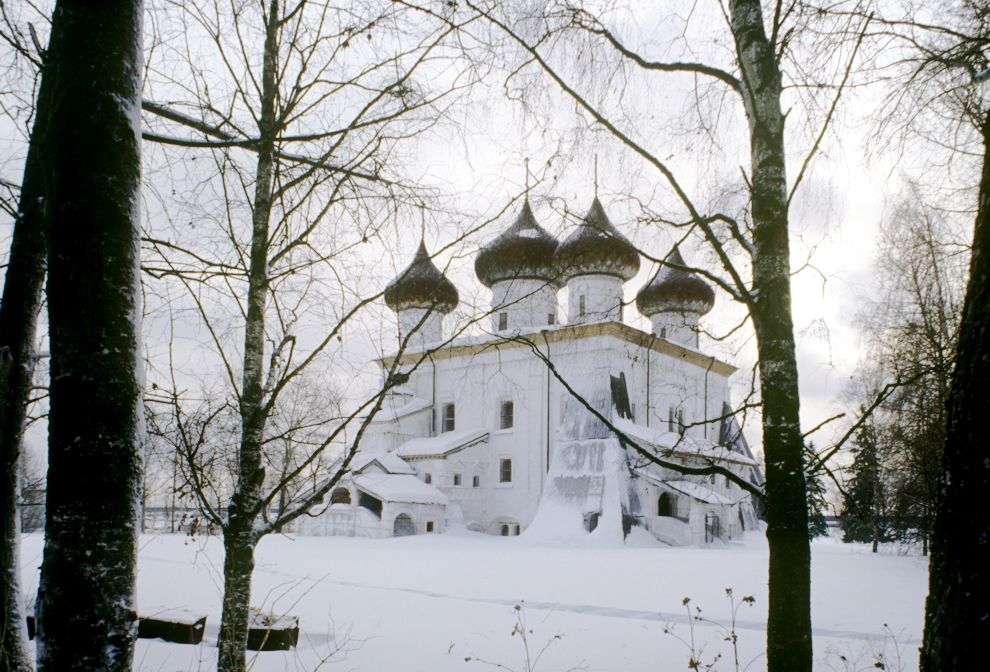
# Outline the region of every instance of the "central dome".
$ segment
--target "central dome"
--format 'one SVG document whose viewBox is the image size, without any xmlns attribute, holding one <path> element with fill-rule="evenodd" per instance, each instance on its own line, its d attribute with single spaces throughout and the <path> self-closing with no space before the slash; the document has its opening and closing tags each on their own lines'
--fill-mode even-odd
<svg viewBox="0 0 990 672">
<path fill-rule="evenodd" d="M 521 279 L 534 279 L 551 283 L 555 287 L 559 286 L 553 266 L 553 256 L 558 246 L 557 239 L 540 227 L 536 221 L 527 198 L 517 219 L 509 228 L 481 249 L 475 261 L 475 271 L 480 281 L 489 288 L 499 281 Z"/>
<path fill-rule="evenodd" d="M 610 222 L 599 200 L 596 196 L 588 213 L 577 229 L 560 244 L 554 256 L 554 263 L 560 276 L 565 282 L 575 277 L 583 275 L 611 275 L 627 281 L 635 276 L 639 269 L 640 260 L 638 251 Z"/>
<path fill-rule="evenodd" d="M 459 298 L 456 288 L 439 270 L 432 261 L 422 240 L 411 265 L 391 282 L 387 286 L 384 292 L 384 299 L 387 305 L 396 312 L 409 308 L 432 309 L 445 314 L 450 312 L 457 306 Z"/>
</svg>

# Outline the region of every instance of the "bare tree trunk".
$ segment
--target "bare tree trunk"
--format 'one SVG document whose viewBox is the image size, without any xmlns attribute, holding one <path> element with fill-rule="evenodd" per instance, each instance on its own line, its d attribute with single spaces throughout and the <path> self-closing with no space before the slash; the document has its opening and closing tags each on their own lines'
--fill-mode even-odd
<svg viewBox="0 0 990 672">
<path fill-rule="evenodd" d="M 0 669 L 16 671 L 32 669 L 24 647 L 24 615 L 19 580 L 19 534 L 16 503 L 18 491 L 18 465 L 22 450 L 23 433 L 36 359 L 35 347 L 36 327 L 46 269 L 46 240 L 44 224 L 44 171 L 42 159 L 45 129 L 44 123 L 49 113 L 47 101 L 50 90 L 49 77 L 43 75 L 36 108 L 36 115 L 24 171 L 0 310 L 0 464 L 3 470 L 3 484 L 0 493 L 0 569 L 2 576 L 4 620 L 0 650 Z"/>
<path fill-rule="evenodd" d="M 970 267 L 970 275 L 959 332 L 956 359 L 947 406 L 947 430 L 931 542 L 930 580 L 923 645 L 920 658 L 922 672 L 983 669 L 986 664 L 986 642 L 990 636 L 990 577 L 986 571 L 987 551 L 990 535 L 990 510 L 986 502 L 986 494 L 990 489 L 990 450 L 986 438 L 986 420 L 990 415 L 990 397 L 986 392 L 986 382 L 990 376 L 990 356 L 986 353 L 990 339 L 990 113 L 989 109 L 984 115 L 981 130 L 985 146 Z"/>
<path fill-rule="evenodd" d="M 140 310 L 138 240 L 139 234 L 141 42 L 142 1 L 122 0 L 94 3 L 77 0 L 60 0 L 55 10 L 45 76 L 53 80 L 45 146 L 49 271 L 47 288 L 52 358 L 51 367 L 46 533 L 37 606 L 38 670 L 130 670 L 133 653 L 136 535 L 142 420 L 139 338 Z"/>
<path fill-rule="evenodd" d="M 224 578 L 225 590 L 219 641 L 220 655 L 218 667 L 219 672 L 242 672 L 245 668 L 245 650 L 247 638 L 247 614 L 250 598 L 254 545 L 253 524 L 257 516 L 265 473 L 262 463 L 262 445 L 266 418 L 263 397 L 265 317 L 268 283 L 269 226 L 272 206 L 272 191 L 274 162 L 276 67 L 279 2 L 271 0 L 268 10 L 263 60 L 258 152 L 252 220 L 252 234 L 241 398 L 240 402 L 241 432 L 237 481 L 224 528 L 225 563 Z"/>
<path fill-rule="evenodd" d="M 766 490 L 769 554 L 769 593 L 767 649 L 768 672 L 810 672 L 812 665 L 810 602 L 810 555 L 807 501 L 799 413 L 800 403 L 791 310 L 787 187 L 785 167 L 784 118 L 780 108 L 782 87 L 778 63 L 765 33 L 760 0 L 734 0 L 730 3 L 731 23 L 743 84 L 742 95 L 750 130 L 751 162 L 751 205 L 754 233 L 753 273 L 755 298 L 752 314 L 758 349 L 766 470 Z"/>
<path fill-rule="evenodd" d="M 218 642 L 218 670 L 244 670 L 246 663 L 246 651 L 248 635 L 251 583 L 254 564 L 254 550 L 256 542 L 249 525 L 237 524 L 237 530 L 230 524 L 224 528 L 224 585 L 221 627 Z"/>
</svg>

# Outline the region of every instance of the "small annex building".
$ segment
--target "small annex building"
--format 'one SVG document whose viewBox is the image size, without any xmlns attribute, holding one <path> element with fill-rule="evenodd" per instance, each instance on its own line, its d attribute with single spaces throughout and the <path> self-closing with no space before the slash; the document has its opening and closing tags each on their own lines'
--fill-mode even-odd
<svg viewBox="0 0 990 672">
<path fill-rule="evenodd" d="M 624 535 L 637 526 L 670 545 L 695 545 L 730 539 L 758 525 L 751 496 L 725 475 L 687 476 L 649 461 L 642 452 L 685 466 L 719 465 L 746 482 L 761 486 L 762 474 L 732 412 L 728 383 L 736 368 L 698 350 L 700 320 L 714 307 L 715 293 L 706 281 L 690 271 L 677 246 L 667 254 L 657 273 L 637 292 L 636 307 L 652 323 L 649 333 L 623 322 L 623 288 L 639 272 L 640 254 L 609 219 L 596 197 L 584 220 L 561 242 L 538 225 L 527 199 L 513 224 L 478 251 L 474 267 L 479 280 L 493 292 L 485 334 L 445 339 L 442 319 L 458 305 L 458 291 L 436 266 L 422 242 L 409 265 L 384 291 L 385 302 L 398 318 L 400 351 L 377 362 L 385 375 L 402 376 L 365 432 L 360 451 L 326 506 L 300 524 L 300 534 L 382 537 L 441 532 L 455 524 L 492 535 L 515 536 L 533 529 L 549 535 L 600 534 L 607 528 Z M 557 297 L 566 288 L 566 307 Z"/>
</svg>

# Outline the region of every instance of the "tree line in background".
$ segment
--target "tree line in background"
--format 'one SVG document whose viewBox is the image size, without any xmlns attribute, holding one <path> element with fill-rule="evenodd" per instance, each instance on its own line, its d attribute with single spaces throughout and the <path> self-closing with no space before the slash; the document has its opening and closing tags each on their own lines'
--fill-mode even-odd
<svg viewBox="0 0 990 672">
<path fill-rule="evenodd" d="M 24 176 L 11 209 L 15 226 L 0 315 L 3 488 L 3 663 L 11 669 L 28 670 L 17 581 L 17 467 L 37 352 L 34 331 L 46 272 L 51 366 L 46 538 L 38 605 L 39 669 L 123 670 L 131 668 L 134 566 L 144 430 L 137 293 L 139 138 L 183 151 L 165 159 L 178 182 L 181 162 L 204 158 L 214 173 L 179 200 L 198 202 L 208 182 L 221 209 L 181 212 L 215 226 L 215 236 L 183 236 L 178 221 L 166 237 L 145 235 L 143 255 L 163 291 L 163 310 L 184 310 L 199 318 L 222 382 L 193 392 L 170 376 L 148 396 L 161 405 L 155 435 L 174 451 L 172 489 L 179 481 L 225 538 L 225 576 L 219 669 L 243 670 L 253 550 L 259 539 L 319 502 L 339 478 L 388 390 L 403 381 L 393 370 L 367 398 L 343 411 L 340 404 L 307 398 L 304 373 L 315 361 L 340 366 L 339 327 L 378 295 L 347 283 L 320 295 L 315 268 L 347 269 L 344 252 L 384 234 L 379 214 L 418 196 L 386 170 L 399 141 L 428 129 L 448 92 L 470 85 L 449 71 L 430 73 L 451 86 L 439 95 L 418 87 L 410 75 L 433 59 L 449 34 L 475 68 L 490 55 L 508 59 L 506 84 L 530 66 L 574 103 L 580 114 L 645 163 L 676 197 L 682 212 L 671 223 L 679 235 L 708 245 L 721 270 L 707 275 L 744 308 L 756 334 L 767 481 L 765 497 L 770 537 L 768 669 L 811 670 L 809 533 L 820 527 L 821 471 L 842 445 L 815 450 L 801 435 L 790 289 L 791 200 L 823 142 L 864 45 L 897 45 L 898 59 L 883 62 L 874 83 L 910 75 L 909 98 L 894 101 L 894 112 L 912 100 L 975 144 L 983 167 L 966 298 L 960 305 L 962 251 L 947 246 L 939 213 L 913 199 L 894 213 L 883 234 L 891 266 L 868 323 L 875 369 L 864 373 L 863 413 L 850 432 L 855 456 L 844 491 L 848 537 L 878 542 L 895 533 L 932 543 L 932 574 L 922 661 L 924 670 L 975 669 L 987 626 L 987 579 L 980 574 L 988 527 L 982 498 L 990 471 L 982 429 L 987 410 L 988 252 L 990 229 L 990 108 L 979 88 L 988 68 L 988 10 L 976 0 L 958 0 L 941 25 L 916 22 L 865 1 L 831 4 L 734 0 L 725 9 L 725 51 L 712 63 L 654 60 L 655 43 L 632 44 L 595 9 L 549 1 L 534 14 L 493 3 L 372 3 L 335 24 L 324 5 L 270 0 L 251 8 L 206 3 L 186 10 L 177 42 L 154 43 L 167 104 L 142 98 L 141 1 L 123 0 L 97 8 L 77 0 L 58 1 L 46 50 L 30 44 L 3 4 L 4 38 L 37 67 L 41 77 Z M 696 80 L 694 116 L 720 152 L 719 132 L 746 136 L 739 202 L 730 208 L 694 197 L 638 126 L 606 102 L 615 73 L 631 77 L 687 76 Z M 805 147 L 788 151 L 781 100 L 789 83 L 806 94 Z M 296 336 L 315 299 L 333 307 L 331 325 L 305 354 Z M 212 42 L 226 69 L 219 80 L 195 64 L 199 48 Z M 344 449 L 334 475 L 315 483 L 304 478 L 325 465 L 329 448 Z M 739 121 L 711 114 L 706 104 L 725 95 L 739 109 Z M 803 59 L 837 35 L 841 46 L 815 65 Z M 567 59 L 578 53 L 603 70 L 575 73 Z M 380 48 L 357 49 L 383 26 L 390 32 Z M 337 80 L 337 58 L 357 68 L 351 80 Z M 432 26 L 406 42 L 401 26 Z M 334 97 L 350 85 L 366 96 Z M 911 135 L 920 116 L 912 114 L 903 127 Z M 185 40 L 191 29 L 204 35 L 202 44 Z M 963 514 L 971 525 L 953 527 Z"/>
<path fill-rule="evenodd" d="M 874 553 L 881 542 L 917 542 L 927 556 L 933 523 L 946 426 L 946 405 L 958 337 L 969 250 L 965 235 L 949 224 L 951 216 L 927 205 L 916 188 L 898 203 L 882 227 L 876 254 L 877 282 L 859 311 L 866 357 L 855 381 L 853 393 L 861 398 L 860 414 L 868 415 L 851 440 L 853 457 L 842 493 L 840 521 L 844 541 L 872 543 Z M 883 384 L 882 402 L 868 414 L 864 406 L 879 395 Z"/>
</svg>

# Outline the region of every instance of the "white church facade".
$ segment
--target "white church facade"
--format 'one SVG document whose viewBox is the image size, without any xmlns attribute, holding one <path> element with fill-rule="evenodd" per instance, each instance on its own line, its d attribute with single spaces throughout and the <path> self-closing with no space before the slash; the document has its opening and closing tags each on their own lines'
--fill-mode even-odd
<svg viewBox="0 0 990 672">
<path fill-rule="evenodd" d="M 640 254 L 611 223 L 597 197 L 586 218 L 562 243 L 538 225 L 527 200 L 514 224 L 479 251 L 474 264 L 479 280 L 492 290 L 491 322 L 484 335 L 444 340 L 443 317 L 458 305 L 457 288 L 435 267 L 422 243 L 410 266 L 387 287 L 384 300 L 398 316 L 401 350 L 378 365 L 401 376 L 365 434 L 359 452 L 326 508 L 301 528 L 300 533 L 378 537 L 441 532 L 458 525 L 489 534 L 571 538 L 586 535 L 628 535 L 635 527 L 670 545 L 692 545 L 730 539 L 758 525 L 751 496 L 723 473 L 686 475 L 669 466 L 719 466 L 758 487 L 762 475 L 730 410 L 729 380 L 736 368 L 698 350 L 698 320 L 714 306 L 714 291 L 703 279 L 688 271 L 676 246 L 653 278 L 637 293 L 636 306 L 653 326 L 647 333 L 622 321 L 623 286 L 639 271 Z M 558 291 L 567 288 L 567 308 L 558 305 Z"/>
</svg>

